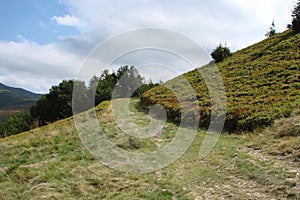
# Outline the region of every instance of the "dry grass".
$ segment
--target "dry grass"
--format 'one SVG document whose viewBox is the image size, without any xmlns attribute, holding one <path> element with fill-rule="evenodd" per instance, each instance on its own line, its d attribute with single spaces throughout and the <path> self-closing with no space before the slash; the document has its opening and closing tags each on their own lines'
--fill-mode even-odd
<svg viewBox="0 0 300 200">
<path fill-rule="evenodd" d="M 288 198 L 293 199 L 300 198 L 299 190 L 299 162 L 290 159 L 280 160 L 277 155 L 270 154 L 273 142 L 281 140 L 270 133 L 261 132 L 257 134 L 237 135 L 222 135 L 212 152 L 206 157 L 200 160 L 197 155 L 206 132 L 199 131 L 193 143 L 187 152 L 179 159 L 169 166 L 156 172 L 145 174 L 132 174 L 113 170 L 103 165 L 93 158 L 83 146 L 76 132 L 72 119 L 71 118 L 25 133 L 0 140 L 0 149 L 2 153 L 0 157 L 0 199 L 129 199 L 233 199 L 283 199 Z M 131 150 L 127 139 L 118 138 L 114 139 L 113 135 L 118 134 L 114 127 L 106 127 L 108 131 L 115 132 L 106 132 L 112 141 L 122 143 L 125 150 Z M 155 145 L 157 141 L 162 145 L 168 140 L 161 137 L 162 141 L 156 140 L 141 142 L 139 151 L 154 148 L 149 143 Z M 111 114 L 106 110 L 110 104 L 106 102 L 97 108 L 98 112 L 106 112 L 106 116 Z M 284 137 L 286 142 L 295 140 L 295 136 Z M 105 117 L 104 122 L 113 124 L 110 117 Z M 133 110 L 141 118 L 143 114 Z M 289 143 L 281 146 L 289 147 Z"/>
</svg>

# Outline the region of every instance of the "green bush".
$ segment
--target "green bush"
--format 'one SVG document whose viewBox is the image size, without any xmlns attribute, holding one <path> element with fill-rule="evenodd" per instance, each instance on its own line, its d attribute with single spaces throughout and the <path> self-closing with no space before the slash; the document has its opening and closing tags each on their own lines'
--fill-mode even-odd
<svg viewBox="0 0 300 200">
<path fill-rule="evenodd" d="M 22 132 L 30 130 L 31 127 L 33 123 L 33 120 L 29 112 L 20 112 L 16 114 L 15 114 L 9 118 L 7 122 L 4 124 L 0 124 L 0 137 L 4 137 L 17 134 L 21 132 Z"/>
<path fill-rule="evenodd" d="M 223 48 L 222 44 L 218 44 L 220 45 L 216 47 L 211 54 L 212 58 L 216 61 L 214 62 L 220 62 L 224 60 L 226 58 L 231 56 L 232 54 L 229 47 L 226 47 L 226 44 Z"/>
</svg>

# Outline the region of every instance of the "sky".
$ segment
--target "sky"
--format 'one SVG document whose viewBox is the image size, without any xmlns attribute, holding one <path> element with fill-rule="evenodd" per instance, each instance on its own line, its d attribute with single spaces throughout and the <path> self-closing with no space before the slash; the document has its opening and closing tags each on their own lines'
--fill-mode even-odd
<svg viewBox="0 0 300 200">
<path fill-rule="evenodd" d="M 291 23 L 291 12 L 297 0 L 211 0 L 207 1 L 191 0 L 184 1 L 180 0 L 127 0 L 46 0 L 10 0 L 0 2 L 0 82 L 10 86 L 23 88 L 38 93 L 46 93 L 52 85 L 56 85 L 64 79 L 75 79 L 80 71 L 82 64 L 91 51 L 100 43 L 121 33 L 137 29 L 153 27 L 175 31 L 191 39 L 204 48 L 207 53 L 207 58 L 204 62 L 210 61 L 209 53 L 220 43 L 226 43 L 233 52 L 265 39 L 265 35 L 274 19 L 277 33 L 286 30 L 287 24 Z M 143 76 L 153 79 L 158 78 L 164 80 L 190 69 L 181 60 L 167 54 L 147 51 L 133 53 L 112 63 L 117 67 L 123 65 L 135 65 L 146 66 Z M 157 66 L 168 68 L 167 73 L 156 73 L 161 69 Z M 150 64 L 145 61 L 149 58 L 154 58 L 156 65 Z M 172 69 L 172 65 L 183 66 L 176 71 Z M 151 77 L 155 71 L 156 77 Z"/>
</svg>

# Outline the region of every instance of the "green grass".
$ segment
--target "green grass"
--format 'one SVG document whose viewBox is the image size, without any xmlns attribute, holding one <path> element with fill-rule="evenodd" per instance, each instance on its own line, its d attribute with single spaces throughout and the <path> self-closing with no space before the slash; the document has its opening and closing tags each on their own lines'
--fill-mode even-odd
<svg viewBox="0 0 300 200">
<path fill-rule="evenodd" d="M 227 111 L 225 127 L 227 131 L 233 132 L 237 130 L 246 130 L 251 131 L 259 127 L 271 125 L 275 119 L 289 116 L 299 104 L 300 78 L 300 34 L 294 35 L 291 30 L 282 33 L 234 53 L 232 57 L 228 58 L 224 61 L 216 64 L 219 70 L 223 80 L 226 92 L 227 100 Z M 169 118 L 176 122 L 180 121 L 181 116 L 179 103 L 175 95 L 167 88 L 172 88 L 177 95 L 184 97 L 183 104 L 190 105 L 193 94 L 186 90 L 185 79 L 189 82 L 194 90 L 198 100 L 199 108 L 197 112 L 200 116 L 200 127 L 207 127 L 210 120 L 211 102 L 208 90 L 203 78 L 198 70 L 202 73 L 211 70 L 211 66 L 207 65 L 184 74 L 171 80 L 160 86 L 154 88 L 144 94 L 141 99 L 141 106 L 147 109 L 154 104 L 160 104 L 164 106 L 168 112 Z"/>
<path fill-rule="evenodd" d="M 295 197 L 300 197 L 297 175 L 297 162 L 288 157 L 284 160 L 277 160 L 278 155 L 273 155 L 269 148 L 272 143 L 280 140 L 274 132 L 259 133 L 236 135 L 223 134 L 212 152 L 205 158 L 199 159 L 198 155 L 201 144 L 205 135 L 205 131 L 199 131 L 191 146 L 182 157 L 167 167 L 151 173 L 143 174 L 133 174 L 114 170 L 103 165 L 92 156 L 83 146 L 76 132 L 72 117 L 35 130 L 6 138 L 0 140 L 0 180 L 1 184 L 0 191 L 0 199 L 145 199 L 199 199 L 203 198 L 212 199 L 253 199 L 258 198 L 263 199 Z M 137 149 L 131 147 L 126 135 L 118 131 L 111 117 L 110 102 L 105 102 L 96 108 L 98 115 L 107 117 L 99 119 L 100 124 L 111 124 L 106 126 L 105 133 L 109 139 L 127 151 L 135 151 L 139 152 L 150 151 L 168 143 L 178 127 L 173 124 L 166 123 L 167 131 L 150 139 L 141 139 Z M 130 112 L 135 118 L 138 125 L 144 126 L 146 124 L 141 122 L 142 118 L 148 118 L 145 114 L 137 111 L 135 107 L 137 100 L 132 100 L 130 106 Z M 296 140 L 294 135 L 289 141 Z"/>
<path fill-rule="evenodd" d="M 300 199 L 299 170 L 300 166 L 299 104 L 299 96 L 300 36 L 288 31 L 237 52 L 217 66 L 223 78 L 226 89 L 228 111 L 225 128 L 231 131 L 236 130 L 238 134 L 222 134 L 212 151 L 205 158 L 199 159 L 199 151 L 206 134 L 204 130 L 199 130 L 193 142 L 184 155 L 170 165 L 154 172 L 143 174 L 136 174 L 114 170 L 102 164 L 92 156 L 82 143 L 77 132 L 72 117 L 46 126 L 0 140 L 0 200 L 17 199 L 169 199 Z M 141 138 L 129 135 L 125 132 L 134 132 L 134 124 L 146 128 L 151 120 L 147 114 L 136 109 L 141 105 L 145 108 L 158 103 L 166 107 L 169 116 L 176 122 L 180 117 L 180 109 L 177 99 L 165 86 L 159 86 L 146 93 L 141 100 L 133 99 L 129 102 L 129 114 L 134 121 L 124 120 L 124 99 L 114 99 L 119 121 L 115 122 L 110 101 L 104 102 L 96 107 L 98 119 L 104 133 L 110 141 L 126 151 L 139 153 L 154 151 L 168 144 L 174 138 L 179 127 L 175 124 L 167 122 L 159 133 L 149 138 Z M 206 126 L 210 117 L 210 101 L 207 89 L 199 73 L 194 70 L 165 83 L 174 88 L 180 94 L 185 94 L 187 101 L 192 99 L 182 88 L 184 79 L 188 80 L 194 88 L 199 101 L 202 126 Z M 93 136 L 93 132 L 87 127 L 85 134 Z M 272 124 L 275 121 L 272 127 L 256 129 L 255 128 Z M 185 102 L 184 106 L 190 106 L 193 102 Z M 211 70 L 208 65 L 200 70 Z M 88 111 L 81 116 L 89 115 Z M 159 120 L 154 123 L 161 124 Z"/>
</svg>

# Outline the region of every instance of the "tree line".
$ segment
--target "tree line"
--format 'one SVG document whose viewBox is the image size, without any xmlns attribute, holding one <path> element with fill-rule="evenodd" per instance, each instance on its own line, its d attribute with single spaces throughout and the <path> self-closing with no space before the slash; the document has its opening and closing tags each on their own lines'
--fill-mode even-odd
<svg viewBox="0 0 300 200">
<path fill-rule="evenodd" d="M 99 76 L 94 76 L 89 82 L 87 86 L 84 81 L 76 80 L 64 80 L 56 86 L 52 86 L 47 94 L 42 95 L 35 105 L 31 107 L 30 112 L 21 112 L 16 114 L 9 118 L 5 124 L 0 123 L 0 137 L 4 137 L 26 131 L 59 120 L 72 116 L 72 99 L 74 86 L 76 83 L 76 88 L 80 92 L 76 92 L 81 96 L 76 96 L 76 100 L 80 100 L 85 106 L 81 107 L 81 112 L 91 108 L 90 103 L 84 103 L 92 100 L 96 103 L 94 106 L 106 100 L 110 100 L 113 96 L 117 98 L 132 97 L 138 97 L 144 93 L 144 92 L 159 84 L 151 81 L 147 81 L 141 76 L 136 68 L 132 66 L 123 66 L 115 71 L 103 70 Z"/>
<path fill-rule="evenodd" d="M 114 97 L 137 97 L 141 95 L 146 91 L 157 85 L 151 81 L 147 82 L 138 72 L 133 66 L 124 66 L 119 68 L 116 72 L 110 72 L 108 69 L 103 71 L 100 76 L 94 76 L 89 82 L 87 87 L 84 81 L 72 80 L 64 80 L 57 86 L 52 86 L 47 94 L 43 95 L 31 109 L 29 113 L 25 112 L 18 113 L 9 118 L 5 124 L 0 122 L 0 137 L 12 135 L 38 127 L 52 122 L 72 116 L 72 97 L 74 85 L 76 83 L 76 88 L 80 88 L 80 96 L 76 99 L 83 102 L 90 101 L 95 95 L 95 106 L 105 100 L 110 100 L 114 92 Z M 232 55 L 229 47 L 220 44 L 212 51 L 211 55 L 215 62 L 220 62 Z M 292 12 L 292 22 L 286 27 L 293 30 L 295 34 L 300 33 L 300 0 L 299 0 Z M 275 28 L 275 24 L 273 20 L 272 25 L 266 35 L 267 37 L 271 37 L 277 34 Z M 89 109 L 91 107 L 86 107 L 82 106 L 82 111 Z M 87 103 L 86 105 L 91 105 Z"/>
</svg>

